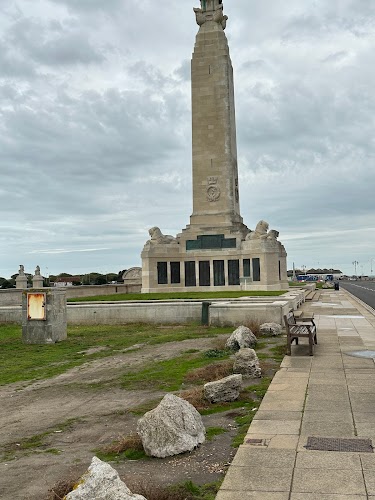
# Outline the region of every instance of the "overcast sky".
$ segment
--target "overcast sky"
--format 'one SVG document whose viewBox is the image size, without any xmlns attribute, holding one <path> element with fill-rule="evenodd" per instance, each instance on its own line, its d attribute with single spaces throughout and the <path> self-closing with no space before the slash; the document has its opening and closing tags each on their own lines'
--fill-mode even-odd
<svg viewBox="0 0 375 500">
<path fill-rule="evenodd" d="M 26 272 L 33 272 L 38 263 L 44 275 L 65 272 L 77 274 L 93 271 L 108 272 L 141 265 L 140 253 L 151 226 L 159 226 L 163 233 L 175 235 L 187 224 L 192 210 L 191 187 L 191 135 L 190 60 L 197 31 L 193 7 L 199 7 L 199 0 L 0 0 L 0 276 L 9 277 L 24 263 Z M 288 253 L 288 267 L 336 267 L 351 275 L 354 271 L 353 261 L 359 261 L 358 272 L 369 274 L 372 260 L 375 274 L 375 61 L 375 0 L 224 0 L 224 9 L 229 18 L 226 31 L 234 67 L 240 185 L 241 214 L 250 229 L 262 218 L 278 231 Z"/>
</svg>

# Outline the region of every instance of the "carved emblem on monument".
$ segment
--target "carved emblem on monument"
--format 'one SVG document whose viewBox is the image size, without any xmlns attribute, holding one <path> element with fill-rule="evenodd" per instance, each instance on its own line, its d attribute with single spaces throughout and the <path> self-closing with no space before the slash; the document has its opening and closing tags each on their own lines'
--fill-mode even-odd
<svg viewBox="0 0 375 500">
<path fill-rule="evenodd" d="M 220 189 L 218 185 L 218 177 L 215 177 L 211 176 L 207 178 L 207 199 L 209 202 L 213 202 L 217 201 L 220 197 L 221 193 Z"/>
</svg>

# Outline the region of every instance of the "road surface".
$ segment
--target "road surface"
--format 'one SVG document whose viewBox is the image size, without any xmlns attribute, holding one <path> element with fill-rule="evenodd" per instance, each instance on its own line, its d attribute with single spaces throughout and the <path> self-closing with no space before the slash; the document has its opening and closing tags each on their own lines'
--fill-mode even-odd
<svg viewBox="0 0 375 500">
<path fill-rule="evenodd" d="M 375 281 L 346 281 L 340 280 L 340 286 L 348 291 L 370 306 L 375 309 Z"/>
</svg>

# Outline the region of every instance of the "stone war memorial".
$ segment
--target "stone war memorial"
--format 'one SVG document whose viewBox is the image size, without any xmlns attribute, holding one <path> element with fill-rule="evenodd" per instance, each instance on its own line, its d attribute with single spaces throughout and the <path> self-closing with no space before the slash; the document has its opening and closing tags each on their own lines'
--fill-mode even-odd
<svg viewBox="0 0 375 500">
<path fill-rule="evenodd" d="M 240 213 L 233 72 L 225 30 L 228 17 L 224 15 L 222 0 L 201 0 L 201 8 L 194 9 L 199 30 L 196 40 L 191 66 L 192 94 L 192 166 L 193 188 L 193 212 L 190 218 L 190 224 L 175 237 L 163 234 L 157 226 L 149 230 L 150 238 L 142 250 L 142 292 L 178 291 L 271 290 L 284 290 L 288 288 L 286 257 L 285 247 L 278 241 L 279 232 L 269 228 L 269 224 L 262 219 L 252 231 L 244 224 Z"/>
</svg>

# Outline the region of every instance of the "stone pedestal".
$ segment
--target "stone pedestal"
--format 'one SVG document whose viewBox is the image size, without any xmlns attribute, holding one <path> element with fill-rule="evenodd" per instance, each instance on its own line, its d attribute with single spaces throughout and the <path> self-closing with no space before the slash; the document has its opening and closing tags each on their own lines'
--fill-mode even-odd
<svg viewBox="0 0 375 500">
<path fill-rule="evenodd" d="M 27 279 L 26 275 L 18 275 L 16 279 L 16 288 L 19 289 L 26 289 L 27 287 Z"/>
<path fill-rule="evenodd" d="M 33 278 L 33 287 L 34 289 L 43 288 L 44 286 L 44 282 L 43 277 L 39 275 L 35 275 Z"/>
<path fill-rule="evenodd" d="M 66 294 L 64 290 L 56 290 L 43 288 L 38 290 L 33 288 L 23 292 L 22 303 L 22 339 L 25 344 L 50 344 L 65 340 L 67 337 L 67 311 Z"/>
</svg>

